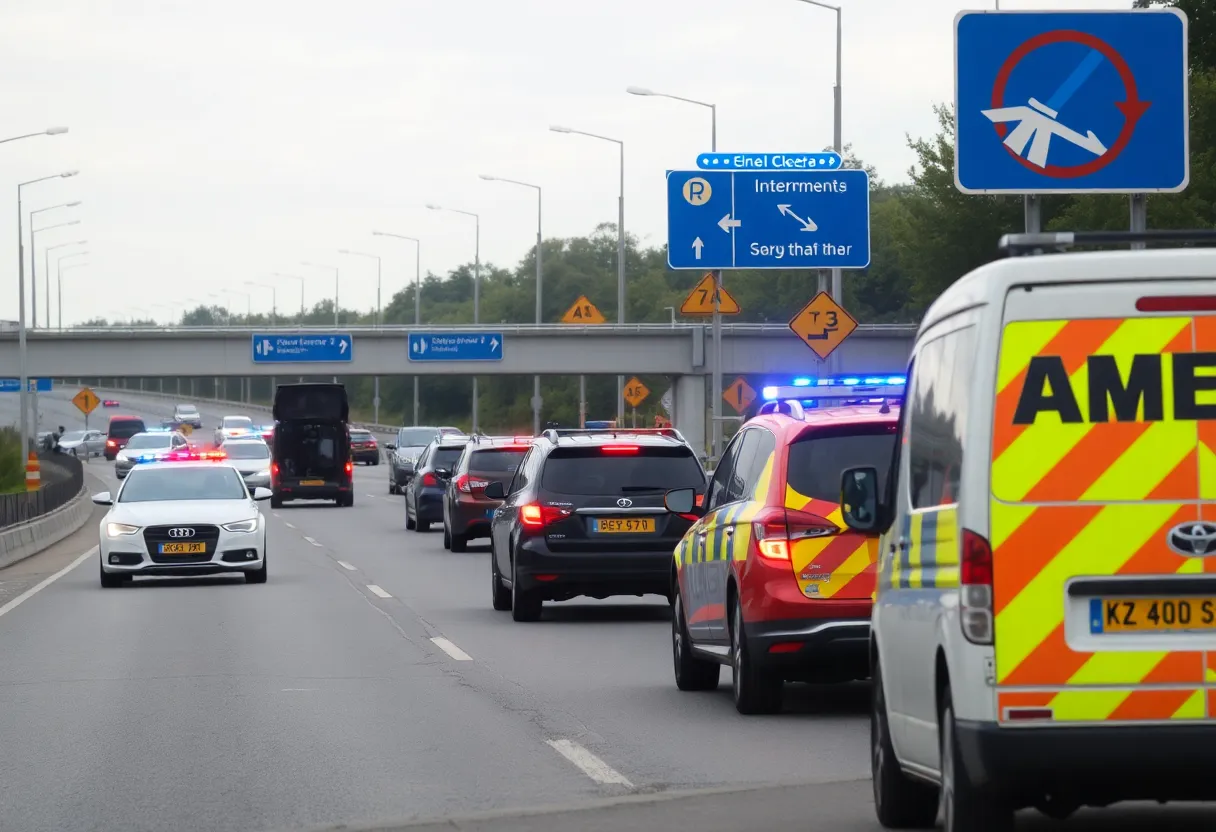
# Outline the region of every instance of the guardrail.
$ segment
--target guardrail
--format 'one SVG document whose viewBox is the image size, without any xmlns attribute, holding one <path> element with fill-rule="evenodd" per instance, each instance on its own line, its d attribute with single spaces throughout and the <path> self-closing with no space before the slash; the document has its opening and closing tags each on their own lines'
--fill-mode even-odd
<svg viewBox="0 0 1216 832">
<path fill-rule="evenodd" d="M 37 491 L 0 495 L 0 530 L 39 518 L 65 505 L 80 493 L 83 487 L 83 465 L 78 459 L 64 454 L 39 453 L 38 457 L 42 468 L 42 485 Z"/>
</svg>

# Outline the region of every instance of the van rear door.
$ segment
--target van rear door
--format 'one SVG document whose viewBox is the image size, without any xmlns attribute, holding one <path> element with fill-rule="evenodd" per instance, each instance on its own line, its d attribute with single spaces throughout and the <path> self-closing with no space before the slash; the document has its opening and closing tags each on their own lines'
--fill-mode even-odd
<svg viewBox="0 0 1216 832">
<path fill-rule="evenodd" d="M 288 421 L 318 423 L 346 422 L 349 418 L 349 408 L 347 396 L 344 386 L 339 384 L 304 383 L 277 386 L 273 407 L 273 416 L 276 421 Z"/>
<path fill-rule="evenodd" d="M 998 716 L 1004 724 L 1026 724 L 1028 720 L 1091 724 L 1209 719 L 1205 678 L 1216 678 L 1216 591 L 1216 457 L 1216 319 L 1199 294 L 1211 291 L 1211 279 L 1059 284 L 1012 288 L 1004 301 L 991 454 L 990 536 L 994 552 L 993 590 Z"/>
</svg>

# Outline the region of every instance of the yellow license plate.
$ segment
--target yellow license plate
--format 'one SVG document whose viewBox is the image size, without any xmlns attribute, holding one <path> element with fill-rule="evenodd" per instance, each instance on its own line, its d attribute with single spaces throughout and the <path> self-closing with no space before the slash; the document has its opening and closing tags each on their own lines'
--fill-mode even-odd
<svg viewBox="0 0 1216 832">
<path fill-rule="evenodd" d="M 320 486 L 325 484 L 325 480 L 315 479 L 308 480 L 302 480 L 298 483 L 303 486 Z"/>
<path fill-rule="evenodd" d="M 656 531 L 655 519 L 650 517 L 642 518 L 605 518 L 593 520 L 593 530 L 598 533 L 652 533 Z"/>
<path fill-rule="evenodd" d="M 1216 597 L 1188 597 L 1184 598 L 1114 598 L 1090 599 L 1090 624 L 1091 634 L 1125 633 L 1198 630 L 1203 631 L 1216 630 Z"/>
<path fill-rule="evenodd" d="M 201 554 L 206 552 L 206 544 L 201 542 L 191 542 L 189 543 L 163 543 L 159 545 L 159 550 L 161 554 L 169 554 L 173 555 L 188 554 Z"/>
</svg>

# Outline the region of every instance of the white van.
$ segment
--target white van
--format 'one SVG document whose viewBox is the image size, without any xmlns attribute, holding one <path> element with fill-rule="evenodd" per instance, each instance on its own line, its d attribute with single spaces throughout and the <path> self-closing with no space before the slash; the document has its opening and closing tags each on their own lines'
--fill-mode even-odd
<svg viewBox="0 0 1216 832">
<path fill-rule="evenodd" d="M 894 458 L 888 471 L 855 467 L 842 473 L 844 519 L 854 530 L 882 533 L 871 647 L 873 784 L 878 819 L 887 828 L 931 827 L 941 808 L 948 832 L 1011 830 L 1014 810 L 1030 806 L 1062 818 L 1081 806 L 1129 800 L 1209 800 L 1216 794 L 1216 531 L 1216 250 L 1194 248 L 1042 254 L 1041 250 L 1133 240 L 1129 233 L 1011 235 L 1001 245 L 1016 256 L 978 268 L 947 289 L 926 313 L 915 342 Z"/>
</svg>

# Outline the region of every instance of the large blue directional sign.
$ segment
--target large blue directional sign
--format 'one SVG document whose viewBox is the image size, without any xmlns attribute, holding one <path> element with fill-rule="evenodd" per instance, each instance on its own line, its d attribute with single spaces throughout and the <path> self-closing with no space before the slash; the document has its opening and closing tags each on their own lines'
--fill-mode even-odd
<svg viewBox="0 0 1216 832">
<path fill-rule="evenodd" d="M 503 336 L 501 332 L 415 332 L 408 335 L 407 353 L 409 361 L 500 361 L 503 357 Z"/>
<path fill-rule="evenodd" d="M 960 12 L 955 21 L 956 188 L 965 193 L 1130 193 L 1183 191 L 1189 181 L 1189 131 L 1187 21 L 1182 11 L 1171 8 L 1120 11 L 1002 12 Z"/>
<path fill-rule="evenodd" d="M 865 170 L 845 169 L 830 171 L 672 171 L 668 172 L 668 264 L 671 269 L 805 269 L 828 268 L 859 269 L 867 267 L 870 259 L 869 180 Z"/>
<path fill-rule="evenodd" d="M 30 392 L 50 392 L 52 389 L 52 380 L 48 378 L 27 378 L 28 385 L 27 390 Z M 0 378 L 0 393 L 9 392 L 20 392 L 21 387 L 19 378 Z"/>
<path fill-rule="evenodd" d="M 353 337 L 348 333 L 280 333 L 276 334 L 253 334 L 252 339 L 252 360 L 254 364 L 275 363 L 350 363 L 353 359 Z"/>
<path fill-rule="evenodd" d="M 699 168 L 710 170 L 796 170 L 839 169 L 842 163 L 841 157 L 833 151 L 816 153 L 726 153 L 716 152 L 704 153 L 698 156 L 697 163 Z"/>
</svg>

